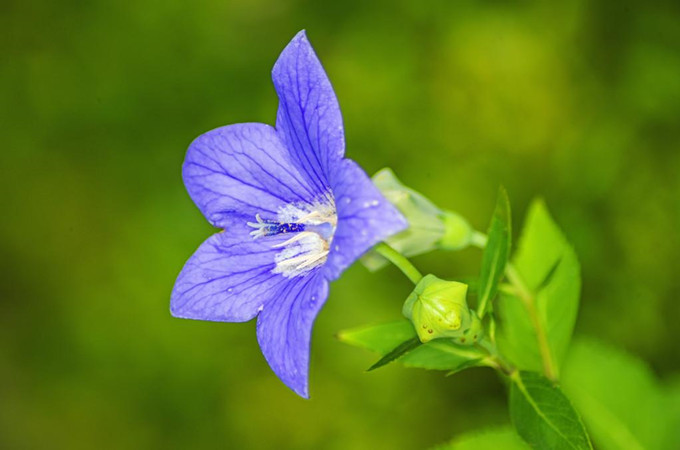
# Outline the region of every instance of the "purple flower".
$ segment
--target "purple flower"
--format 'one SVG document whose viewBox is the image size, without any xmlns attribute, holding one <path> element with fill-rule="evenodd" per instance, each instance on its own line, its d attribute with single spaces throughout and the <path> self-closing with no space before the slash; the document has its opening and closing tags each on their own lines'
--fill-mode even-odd
<svg viewBox="0 0 680 450">
<path fill-rule="evenodd" d="M 310 339 L 313 323 L 328 294 L 328 283 L 336 278 L 361 255 L 377 243 L 407 226 L 405 219 L 385 199 L 358 165 L 344 156 L 345 144 L 341 113 L 334 91 L 303 30 L 285 48 L 274 66 L 272 75 L 279 102 L 275 128 L 258 122 L 225 126 L 200 135 L 189 147 L 183 167 L 183 178 L 190 196 L 211 224 L 224 230 L 206 240 L 188 261 L 179 275 L 172 293 L 171 312 L 176 317 L 213 321 L 242 322 L 257 318 L 257 339 L 267 362 L 283 382 L 299 395 L 307 398 Z"/>
</svg>

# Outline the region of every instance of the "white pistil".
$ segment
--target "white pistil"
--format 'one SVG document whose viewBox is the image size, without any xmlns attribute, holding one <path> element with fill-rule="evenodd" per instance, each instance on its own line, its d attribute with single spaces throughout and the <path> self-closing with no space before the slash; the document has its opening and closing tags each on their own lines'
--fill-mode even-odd
<svg viewBox="0 0 680 450">
<path fill-rule="evenodd" d="M 256 214 L 256 218 L 257 222 L 247 222 L 247 225 L 256 229 L 248 233 L 256 239 L 267 235 L 265 229 L 272 224 L 265 222 L 261 219 L 260 214 Z"/>
</svg>

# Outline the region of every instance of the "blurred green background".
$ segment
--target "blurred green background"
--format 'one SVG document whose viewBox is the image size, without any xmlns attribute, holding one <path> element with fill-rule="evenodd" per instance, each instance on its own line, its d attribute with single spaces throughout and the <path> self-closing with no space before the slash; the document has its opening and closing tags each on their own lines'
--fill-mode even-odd
<svg viewBox="0 0 680 450">
<path fill-rule="evenodd" d="M 249 121 L 273 123 L 277 104 L 269 73 L 280 51 L 296 32 L 305 27 L 334 84 L 345 118 L 348 154 L 370 173 L 389 164 L 403 181 L 445 207 L 461 212 L 478 228 L 486 228 L 499 183 L 508 187 L 517 226 L 532 196 L 542 195 L 580 256 L 585 284 L 577 332 L 616 344 L 646 359 L 663 380 L 680 370 L 680 280 L 680 7 L 679 3 L 566 1 L 554 6 L 527 2 L 287 1 L 87 1 L 32 2 L 9 0 L 0 5 L 0 119 L 2 126 L 0 252 L 0 448 L 178 448 L 329 449 L 424 448 L 464 431 L 508 421 L 503 386 L 491 371 L 477 368 L 451 377 L 395 366 L 365 374 L 375 355 L 336 342 L 337 330 L 399 317 L 401 304 L 410 290 L 409 282 L 392 267 L 372 276 L 357 263 L 336 283 L 314 329 L 310 402 L 296 397 L 269 370 L 257 347 L 253 324 L 219 324 L 173 319 L 167 309 L 175 277 L 195 248 L 213 232 L 184 191 L 180 171 L 186 147 L 196 135 L 221 125 Z M 480 258 L 478 250 L 418 257 L 418 267 L 447 278 L 476 274 Z"/>
</svg>

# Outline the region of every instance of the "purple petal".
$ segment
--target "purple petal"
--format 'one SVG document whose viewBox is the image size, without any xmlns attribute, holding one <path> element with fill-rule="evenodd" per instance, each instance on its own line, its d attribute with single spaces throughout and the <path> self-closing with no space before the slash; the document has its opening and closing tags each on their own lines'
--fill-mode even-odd
<svg viewBox="0 0 680 450">
<path fill-rule="evenodd" d="M 208 220 L 215 226 L 224 227 L 230 216 L 239 215 L 253 219 L 258 213 L 267 218 L 274 218 L 279 207 L 292 202 L 309 201 L 317 197 L 321 191 L 313 190 L 305 175 L 301 174 L 297 165 L 273 128 L 265 124 L 247 123 L 227 126 L 207 132 L 193 141 L 187 152 L 183 168 L 183 178 L 190 196 Z"/>
<path fill-rule="evenodd" d="M 243 224 L 236 223 L 225 231 L 214 235 L 207 239 L 187 262 L 178 277 L 171 296 L 171 313 L 176 317 L 214 321 L 241 322 L 249 320 L 257 315 L 258 310 L 278 295 L 278 290 L 287 284 L 287 279 L 280 275 L 271 273 L 275 265 L 274 256 L 277 250 L 272 245 L 281 242 L 285 237 L 275 237 L 265 240 L 253 240 L 248 234 L 248 228 Z"/>
<path fill-rule="evenodd" d="M 280 100 L 276 123 L 276 128 L 302 168 L 309 174 L 310 179 L 318 189 L 327 190 L 329 186 L 327 181 L 330 167 L 344 156 L 345 145 L 342 118 L 337 99 L 330 82 L 304 31 L 300 31 L 282 52 L 274 66 L 272 73 L 273 81 Z"/>
<path fill-rule="evenodd" d="M 310 345 L 313 323 L 328 295 L 328 284 L 319 271 L 306 276 L 288 279 L 289 284 L 280 290 L 278 298 L 266 305 L 258 317 L 257 326 L 258 341 L 264 355 L 271 368 L 284 383 L 301 397 L 308 398 L 308 380 Z"/>
<path fill-rule="evenodd" d="M 331 250 L 325 268 L 327 277 L 331 280 L 335 278 L 365 252 L 375 245 L 389 236 L 405 229 L 408 225 L 406 220 L 393 205 L 389 203 L 371 181 L 364 171 L 352 160 L 346 159 L 335 167 L 330 179 L 335 199 L 338 216 L 338 225 L 331 246 Z"/>
</svg>

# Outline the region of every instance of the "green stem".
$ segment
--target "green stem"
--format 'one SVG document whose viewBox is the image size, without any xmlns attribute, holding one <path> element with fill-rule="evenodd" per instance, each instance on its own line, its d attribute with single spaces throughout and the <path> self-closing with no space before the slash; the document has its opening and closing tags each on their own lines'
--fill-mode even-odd
<svg viewBox="0 0 680 450">
<path fill-rule="evenodd" d="M 506 362 L 501 356 L 498 351 L 496 345 L 485 337 L 476 344 L 476 347 L 484 351 L 489 355 L 485 359 L 485 361 L 489 366 L 502 373 L 509 376 L 517 370 L 514 367 Z"/>
<path fill-rule="evenodd" d="M 375 251 L 387 259 L 398 268 L 416 285 L 421 280 L 423 276 L 409 260 L 396 250 L 384 242 L 382 242 L 374 247 Z"/>
</svg>

